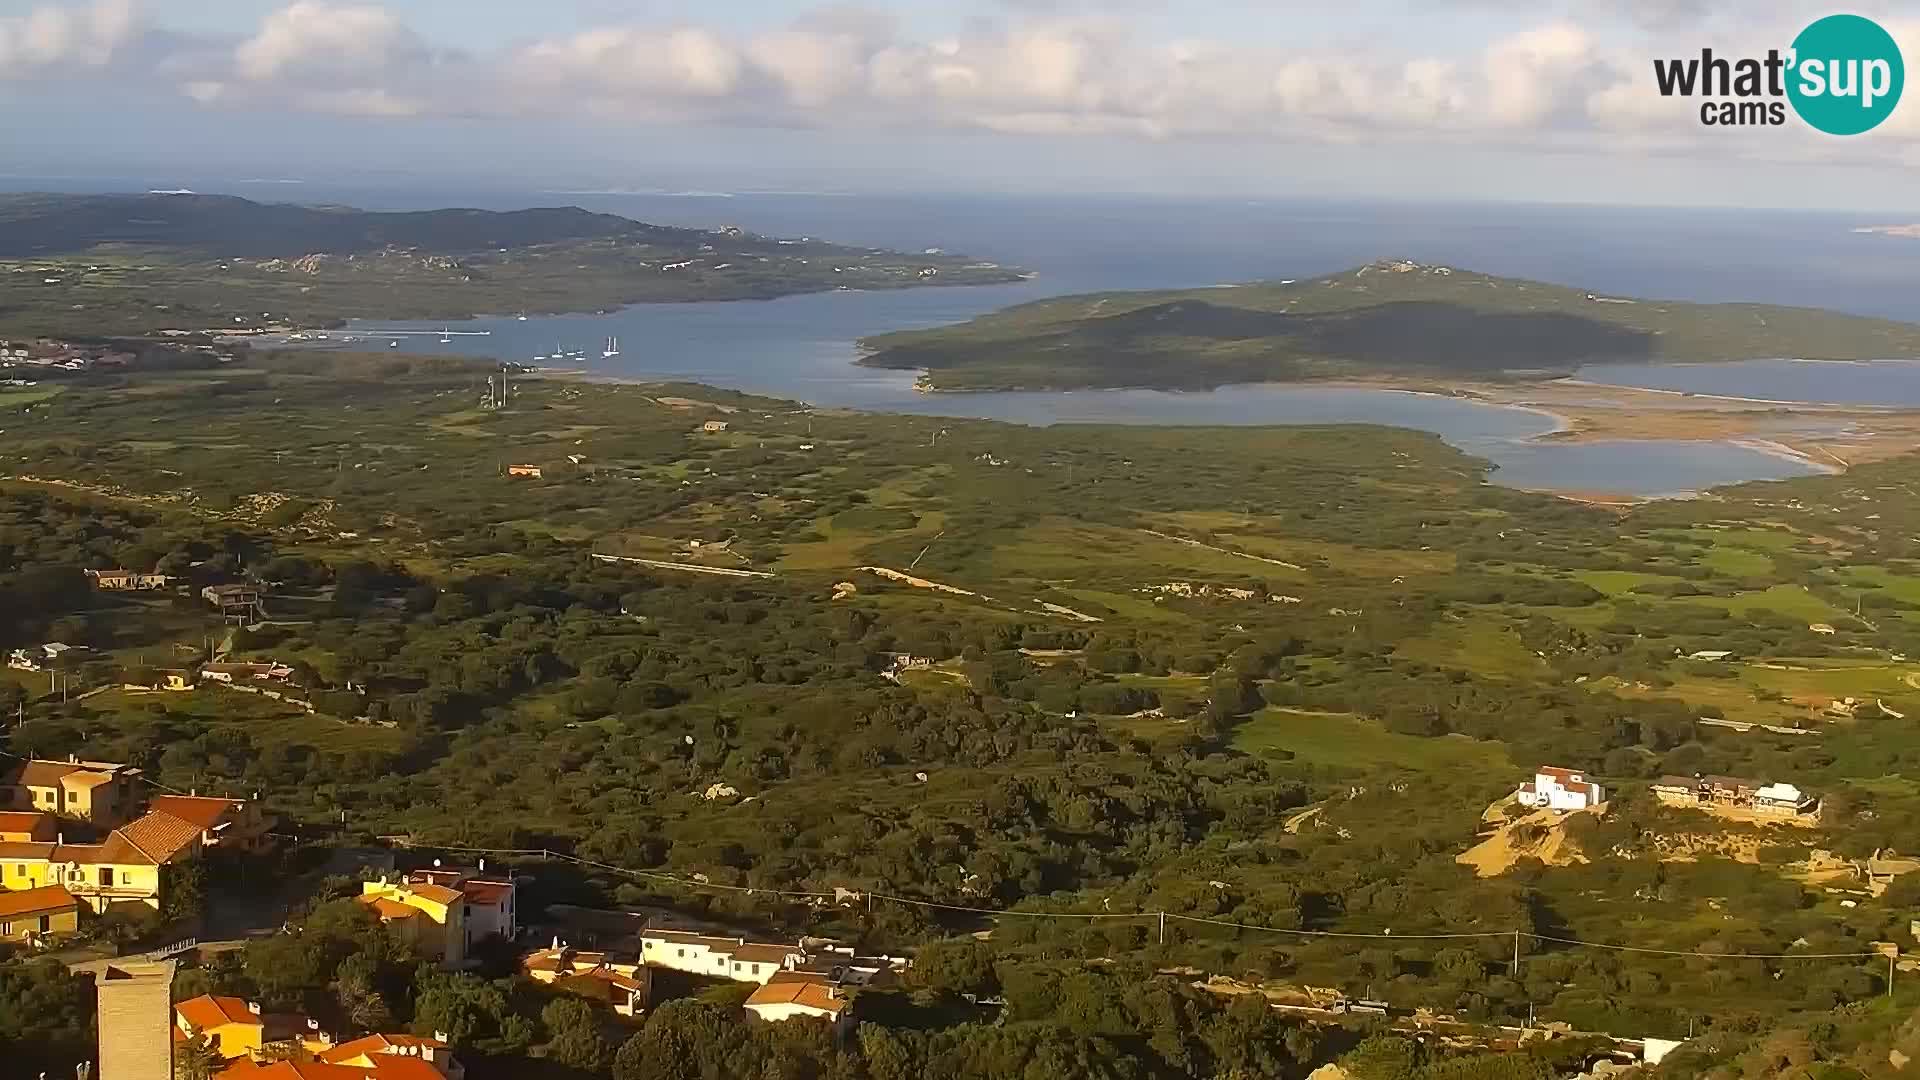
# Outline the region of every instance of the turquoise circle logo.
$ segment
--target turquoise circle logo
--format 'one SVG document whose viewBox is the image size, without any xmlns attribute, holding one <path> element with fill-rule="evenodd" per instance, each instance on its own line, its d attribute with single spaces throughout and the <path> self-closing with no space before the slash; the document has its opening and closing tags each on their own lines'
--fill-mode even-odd
<svg viewBox="0 0 1920 1080">
<path fill-rule="evenodd" d="M 1793 41 L 1790 63 L 1794 71 L 1787 90 L 1793 108 L 1807 124 L 1830 135 L 1855 135 L 1874 129 L 1890 115 L 1900 99 L 1904 84 L 1904 63 L 1894 38 L 1876 22 L 1858 15 L 1840 14 L 1824 17 L 1806 27 Z"/>
</svg>

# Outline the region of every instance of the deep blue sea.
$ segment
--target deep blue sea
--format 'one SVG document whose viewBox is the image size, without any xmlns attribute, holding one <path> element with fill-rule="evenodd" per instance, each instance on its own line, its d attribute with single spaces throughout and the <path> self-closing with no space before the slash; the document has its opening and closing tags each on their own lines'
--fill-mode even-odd
<svg viewBox="0 0 1920 1080">
<path fill-rule="evenodd" d="M 1857 227 L 1898 222 L 1847 214 L 1522 205 L 1446 205 L 1096 197 L 780 194 L 690 195 L 515 191 L 369 190 L 311 185 L 224 188 L 210 183 L 193 187 L 285 201 L 346 203 L 373 209 L 576 205 L 663 224 L 720 227 L 914 251 L 934 247 L 1031 269 L 1036 278 L 1019 285 L 810 295 L 770 301 L 641 305 L 608 314 L 517 319 L 511 311 L 452 328 L 491 331 L 487 337 L 407 336 L 406 346 L 526 361 L 561 348 L 586 352 L 579 365 L 610 376 L 685 379 L 834 406 L 997 418 L 1030 423 L 1099 422 L 1186 424 L 1370 422 L 1421 428 L 1500 465 L 1493 480 L 1518 486 L 1673 496 L 1735 481 L 1804 475 L 1812 466 L 1742 446 L 1711 442 L 1562 444 L 1529 440 L 1554 426 L 1543 414 L 1388 391 L 1276 386 L 1232 387 L 1211 393 L 1106 392 L 917 394 L 912 374 L 855 367 L 855 339 L 885 330 L 940 325 L 1015 303 L 1082 291 L 1174 287 L 1308 277 L 1391 256 L 1555 282 L 1618 295 L 1794 304 L 1920 321 L 1920 241 L 1857 233 Z M 1912 365 L 1803 365 L 1784 362 L 1693 367 L 1610 366 L 1582 373 L 1595 381 L 1768 399 L 1920 404 L 1920 367 Z M 603 361 L 601 344 L 618 335 L 623 355 Z M 358 329 L 436 330 L 426 324 L 386 323 Z"/>
</svg>

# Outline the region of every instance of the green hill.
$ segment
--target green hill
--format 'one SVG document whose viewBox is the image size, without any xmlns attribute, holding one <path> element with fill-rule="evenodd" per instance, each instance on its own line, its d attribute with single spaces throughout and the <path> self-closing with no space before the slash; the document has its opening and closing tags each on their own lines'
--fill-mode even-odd
<svg viewBox="0 0 1920 1080">
<path fill-rule="evenodd" d="M 1777 357 L 1820 359 L 1920 357 L 1920 325 L 1812 309 L 1750 304 L 1704 304 L 1604 296 L 1555 285 L 1404 262 L 1382 262 L 1312 280 L 1184 290 L 1068 296 L 1014 307 L 953 326 L 875 336 L 864 341 L 869 366 L 926 370 L 931 386 L 941 389 L 1132 387 L 1197 389 L 1248 381 L 1297 381 L 1371 374 L 1451 375 L 1478 379 L 1565 373 L 1584 363 L 1611 361 L 1698 362 Z"/>
<path fill-rule="evenodd" d="M 1019 271 L 952 255 L 907 254 L 806 239 L 779 239 L 732 228 L 701 229 L 666 227 L 572 207 L 495 211 L 461 208 L 379 213 L 346 207 L 258 203 L 238 197 L 194 194 L 74 195 L 0 195 L 0 271 L 10 286 L 0 298 L 0 335 L 139 335 L 163 329 L 219 329 L 327 325 L 352 317 L 454 319 L 482 312 L 594 311 L 633 303 L 770 298 L 802 292 L 997 283 L 1019 281 Z"/>
</svg>

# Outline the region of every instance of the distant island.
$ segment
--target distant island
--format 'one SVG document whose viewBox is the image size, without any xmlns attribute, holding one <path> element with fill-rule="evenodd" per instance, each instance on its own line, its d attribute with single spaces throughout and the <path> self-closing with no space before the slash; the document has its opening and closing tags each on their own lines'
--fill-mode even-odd
<svg viewBox="0 0 1920 1080">
<path fill-rule="evenodd" d="M 1599 362 L 1700 362 L 1766 358 L 1840 360 L 1920 357 L 1920 325 L 1814 309 L 1754 304 L 1707 304 L 1601 295 L 1567 287 L 1392 259 L 1313 279 L 1182 290 L 1088 294 L 1027 303 L 948 327 L 883 334 L 863 340 L 863 365 L 924 371 L 920 386 L 930 390 L 1055 389 L 1132 387 L 1201 391 L 1233 383 L 1378 377 L 1508 382 L 1564 376 L 1584 364 Z"/>
<path fill-rule="evenodd" d="M 1881 235 L 1900 238 L 1915 239 L 1920 239 L 1920 224 L 1908 224 L 1904 225 L 1890 225 L 1868 226 L 1854 229 L 1854 233 Z"/>
<path fill-rule="evenodd" d="M 454 319 L 485 313 L 553 313 L 601 310 L 638 302 L 761 299 L 808 292 L 1012 282 L 1024 276 L 1015 269 L 944 253 L 912 254 L 833 244 L 809 238 L 772 238 L 729 226 L 707 230 L 659 226 L 570 206 L 500 212 L 472 209 L 377 213 L 348 207 L 260 203 L 232 196 L 158 192 L 133 195 L 0 195 L 0 278 L 7 286 L 0 304 L 0 334 L 144 334 L 163 329 L 246 331 L 334 325 L 347 318 Z"/>
</svg>

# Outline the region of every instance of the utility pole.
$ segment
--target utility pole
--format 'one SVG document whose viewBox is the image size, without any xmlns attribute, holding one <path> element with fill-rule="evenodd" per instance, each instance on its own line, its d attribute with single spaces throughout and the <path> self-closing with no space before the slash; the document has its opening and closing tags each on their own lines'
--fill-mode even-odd
<svg viewBox="0 0 1920 1080">
<path fill-rule="evenodd" d="M 1158 913 L 1159 934 L 1158 935 L 1159 945 L 1165 945 L 1166 913 L 1162 911 Z"/>
<path fill-rule="evenodd" d="M 1513 957 L 1511 971 L 1512 976 L 1517 979 L 1519 977 L 1520 961 L 1520 950 L 1521 932 L 1517 928 L 1514 932 L 1514 940 Z"/>
</svg>

